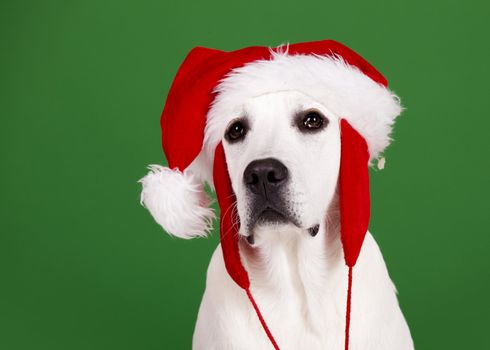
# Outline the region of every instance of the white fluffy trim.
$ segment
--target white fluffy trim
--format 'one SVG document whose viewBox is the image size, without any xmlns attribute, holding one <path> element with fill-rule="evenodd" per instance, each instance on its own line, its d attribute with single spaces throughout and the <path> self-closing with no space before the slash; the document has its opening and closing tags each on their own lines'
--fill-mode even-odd
<svg viewBox="0 0 490 350">
<path fill-rule="evenodd" d="M 387 147 L 391 140 L 390 135 L 395 118 L 401 113 L 402 109 L 399 99 L 394 93 L 382 85 L 373 81 L 356 67 L 348 64 L 339 56 L 306 55 L 298 54 L 290 55 L 285 51 L 275 51 L 271 50 L 272 58 L 267 60 L 258 60 L 232 70 L 215 88 L 217 95 L 208 114 L 208 118 L 205 143 L 207 150 L 212 150 L 222 136 L 230 118 L 235 118 L 238 112 L 238 108 L 246 99 L 268 93 L 281 91 L 296 90 L 308 95 L 321 103 L 340 118 L 345 118 L 367 141 L 372 160 L 378 158 L 379 154 Z"/>
<path fill-rule="evenodd" d="M 191 171 L 187 169 L 182 172 L 158 165 L 150 165 L 148 174 L 139 181 L 143 186 L 141 197 L 141 204 L 148 209 L 158 224 L 171 235 L 186 239 L 205 236 L 212 230 L 212 221 L 214 218 L 214 213 L 213 209 L 209 207 L 210 201 L 204 190 L 203 183 Z"/>
</svg>

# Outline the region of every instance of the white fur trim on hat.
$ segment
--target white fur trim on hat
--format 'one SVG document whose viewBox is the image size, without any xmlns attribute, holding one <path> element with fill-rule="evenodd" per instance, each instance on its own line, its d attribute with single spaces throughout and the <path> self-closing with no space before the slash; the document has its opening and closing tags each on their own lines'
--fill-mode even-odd
<svg viewBox="0 0 490 350">
<path fill-rule="evenodd" d="M 209 207 L 211 203 L 204 190 L 204 186 L 200 179 L 188 169 L 183 172 L 158 165 L 150 165 L 148 174 L 139 181 L 143 186 L 141 197 L 141 204 L 147 208 L 158 224 L 171 235 L 186 239 L 205 236 L 212 230 L 212 222 L 215 216 L 213 209 Z"/>
<path fill-rule="evenodd" d="M 378 158 L 380 153 L 387 147 L 391 140 L 390 135 L 395 118 L 401 113 L 402 109 L 398 96 L 381 84 L 374 81 L 356 67 L 348 64 L 342 57 L 334 55 L 298 54 L 289 55 L 287 51 L 277 51 L 271 50 L 272 58 L 254 61 L 231 71 L 222 79 L 215 89 L 217 94 L 209 111 L 205 137 L 206 153 L 213 149 L 219 141 L 229 120 L 224 120 L 230 116 L 235 117 L 237 106 L 247 99 L 267 93 L 291 90 L 296 90 L 308 95 L 324 105 L 339 117 L 344 118 L 366 139 L 372 161 Z"/>
</svg>

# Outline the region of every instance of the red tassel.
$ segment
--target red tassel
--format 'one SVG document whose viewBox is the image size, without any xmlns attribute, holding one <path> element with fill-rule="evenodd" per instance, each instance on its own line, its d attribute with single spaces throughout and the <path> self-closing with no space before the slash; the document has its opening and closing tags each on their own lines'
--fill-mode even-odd
<svg viewBox="0 0 490 350">
<path fill-rule="evenodd" d="M 249 289 L 250 288 L 245 288 L 248 297 L 251 302 L 258 317 L 264 330 L 266 333 L 275 350 L 280 350 L 279 346 L 278 345 L 268 327 L 256 303 Z"/>
<path fill-rule="evenodd" d="M 352 283 L 352 267 L 349 267 L 348 278 L 347 302 L 346 309 L 346 316 L 345 337 L 345 350 L 349 350 L 349 337 L 350 327 L 351 305 Z"/>
</svg>

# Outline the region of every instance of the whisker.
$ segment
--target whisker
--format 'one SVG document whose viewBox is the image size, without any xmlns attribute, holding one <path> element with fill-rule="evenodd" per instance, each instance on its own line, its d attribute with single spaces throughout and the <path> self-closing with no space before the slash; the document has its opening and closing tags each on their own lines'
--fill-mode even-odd
<svg viewBox="0 0 490 350">
<path fill-rule="evenodd" d="M 236 229 L 238 232 L 239 217 L 236 209 L 237 205 L 237 201 L 235 200 L 226 210 L 221 218 L 225 218 L 227 214 L 228 216 L 231 209 L 232 213 L 231 212 L 232 217 L 232 225 L 226 232 L 222 233 L 222 238 L 223 238 L 229 234 L 232 229 Z M 221 224 L 220 222 L 220 226 L 221 228 Z"/>
</svg>

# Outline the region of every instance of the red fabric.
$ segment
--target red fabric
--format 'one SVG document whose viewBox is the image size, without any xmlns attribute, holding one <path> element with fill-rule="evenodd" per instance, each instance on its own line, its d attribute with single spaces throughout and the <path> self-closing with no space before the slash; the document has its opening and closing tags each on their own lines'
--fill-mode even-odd
<svg viewBox="0 0 490 350">
<path fill-rule="evenodd" d="M 350 267 L 354 266 L 359 255 L 362 244 L 368 228 L 370 212 L 369 174 L 368 169 L 369 154 L 367 144 L 365 140 L 345 119 L 341 119 L 341 156 L 339 182 L 340 217 L 341 231 L 341 239 L 343 246 L 345 262 Z"/>
<path fill-rule="evenodd" d="M 197 156 L 202 148 L 207 111 L 214 97 L 213 90 L 221 79 L 231 70 L 260 59 L 269 59 L 271 55 L 268 47 L 255 46 L 229 52 L 201 47 L 196 47 L 191 50 L 180 67 L 170 88 L 161 117 L 162 139 L 162 145 L 170 168 L 178 168 L 183 171 Z M 375 81 L 386 86 L 388 82 L 376 69 L 355 52 L 342 44 L 332 40 L 321 40 L 312 42 L 289 44 L 289 54 L 337 54 L 343 57 L 347 63 L 357 67 L 365 74 Z"/>
<path fill-rule="evenodd" d="M 247 272 L 241 262 L 238 245 L 238 223 L 232 219 L 238 220 L 238 216 L 236 212 L 235 201 L 235 196 L 233 192 L 227 168 L 225 154 L 221 143 L 216 147 L 213 170 L 213 175 L 217 197 L 220 208 L 220 240 L 226 268 L 230 276 L 238 285 L 244 289 L 248 289 L 250 284 Z"/>
</svg>

